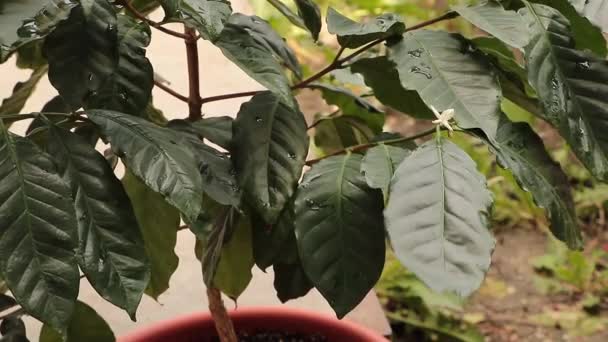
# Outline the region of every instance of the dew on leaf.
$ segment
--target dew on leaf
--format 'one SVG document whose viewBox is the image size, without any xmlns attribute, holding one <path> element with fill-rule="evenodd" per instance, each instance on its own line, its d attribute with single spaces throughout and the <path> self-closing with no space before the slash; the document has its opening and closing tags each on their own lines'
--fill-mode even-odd
<svg viewBox="0 0 608 342">
<path fill-rule="evenodd" d="M 408 55 L 412 56 L 413 57 L 417 58 L 421 57 L 421 56 L 424 51 L 423 49 L 419 48 L 414 50 L 408 51 Z"/>
<path fill-rule="evenodd" d="M 582 62 L 578 62 L 576 65 L 577 68 L 583 70 L 589 70 L 591 66 L 589 61 L 586 61 Z"/>
<path fill-rule="evenodd" d="M 422 69 L 423 68 L 416 66 L 414 66 L 410 68 L 410 72 L 422 75 L 428 79 L 432 79 L 432 75 L 431 75 L 430 71 Z"/>
</svg>

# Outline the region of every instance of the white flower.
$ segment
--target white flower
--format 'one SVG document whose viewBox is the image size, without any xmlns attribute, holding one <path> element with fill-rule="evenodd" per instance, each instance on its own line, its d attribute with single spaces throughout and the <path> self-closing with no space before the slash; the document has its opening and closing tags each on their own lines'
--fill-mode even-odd
<svg viewBox="0 0 608 342">
<path fill-rule="evenodd" d="M 454 116 L 454 109 L 450 108 L 451 109 L 447 109 L 440 114 L 433 106 L 430 106 L 430 107 L 434 114 L 437 118 L 438 119 L 431 122 L 434 124 L 441 125 L 447 128 L 450 132 L 450 133 L 453 132 L 453 129 L 449 123 L 449 122 Z"/>
</svg>

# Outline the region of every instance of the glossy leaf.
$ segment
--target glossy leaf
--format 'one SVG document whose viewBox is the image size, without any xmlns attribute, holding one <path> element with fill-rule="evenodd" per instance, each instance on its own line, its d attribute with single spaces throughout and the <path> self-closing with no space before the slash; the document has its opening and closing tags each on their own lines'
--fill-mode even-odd
<svg viewBox="0 0 608 342">
<path fill-rule="evenodd" d="M 303 29 L 307 29 L 307 27 L 303 20 L 299 15 L 295 13 L 284 3 L 280 0 L 268 0 L 268 4 L 269 3 L 282 14 L 294 25 Z"/>
<path fill-rule="evenodd" d="M 328 104 L 337 106 L 340 110 L 343 116 L 348 116 L 355 117 L 366 123 L 373 133 L 378 133 L 382 131 L 385 120 L 384 113 L 366 99 L 355 94 L 350 90 L 327 84 L 315 83 L 307 86 L 312 89 L 320 90 L 323 97 Z"/>
<path fill-rule="evenodd" d="M 116 13 L 112 5 L 106 0 L 81 0 L 80 5 L 73 9 L 68 19 L 60 23 L 52 34 L 47 37 L 43 49 L 49 63 L 49 80 L 68 104 L 75 110 L 81 107 L 86 98 L 98 91 L 115 70 L 118 64 L 117 25 Z"/>
<path fill-rule="evenodd" d="M 297 256 L 297 247 L 295 244 L 295 216 L 293 203 L 289 203 L 285 207 L 275 225 L 271 225 L 267 224 L 260 219 L 252 219 L 253 233 L 253 253 L 255 262 L 258 267 L 264 271 L 276 262 L 281 263 L 288 263 L 292 261 L 285 257 L 291 248 L 295 252 L 293 256 Z"/>
<path fill-rule="evenodd" d="M 74 315 L 68 327 L 65 338 L 47 325 L 42 326 L 38 342 L 80 342 L 84 341 L 91 342 L 112 342 L 116 341 L 114 334 L 106 321 L 92 308 L 88 305 L 80 301 L 76 304 Z"/>
<path fill-rule="evenodd" d="M 402 34 L 405 30 L 405 25 L 401 18 L 395 14 L 384 14 L 375 18 L 365 23 L 358 23 L 342 15 L 334 9 L 330 7 L 327 13 L 327 28 L 329 33 L 337 35 L 339 44 L 343 47 L 352 49 L 362 46 L 375 40 L 387 38 L 391 36 L 396 36 Z"/>
<path fill-rule="evenodd" d="M 395 171 L 404 158 L 412 152 L 410 150 L 400 147 L 383 144 L 380 144 L 376 146 L 368 149 L 362 161 L 361 170 L 364 174 L 368 185 L 372 188 L 381 190 L 384 196 L 385 204 L 388 200 L 389 196 L 389 188 L 391 180 Z"/>
<path fill-rule="evenodd" d="M 202 225 L 192 224 L 190 226 L 202 243 L 203 252 L 201 261 L 204 284 L 209 287 L 214 286 L 214 280 L 220 260 L 224 244 L 231 232 L 238 227 L 240 218 L 233 208 L 225 207 L 217 208 L 217 214 L 212 217 L 207 224 Z"/>
<path fill-rule="evenodd" d="M 495 65 L 499 67 L 506 72 L 516 75 L 527 86 L 527 74 L 525 68 L 519 64 L 511 50 L 498 39 L 490 37 L 479 37 L 471 40 L 475 47 L 485 54 L 495 59 Z"/>
<path fill-rule="evenodd" d="M 154 85 L 152 65 L 146 56 L 146 47 L 150 44 L 151 34 L 149 26 L 145 23 L 139 22 L 127 15 L 119 14 L 117 18 L 118 28 L 118 52 L 119 56 L 117 68 L 96 93 L 87 98 L 87 108 L 108 109 L 140 116 L 150 101 L 152 89 Z"/>
<path fill-rule="evenodd" d="M 306 173 L 298 189 L 295 205 L 296 234 L 299 253 L 305 273 L 314 285 L 326 299 L 340 318 L 350 311 L 362 300 L 378 279 L 383 268 L 385 253 L 385 240 L 382 219 L 382 200 L 380 192 L 369 188 L 360 170 L 362 156 L 354 154 L 347 154 L 328 158 L 316 164 Z"/>
<path fill-rule="evenodd" d="M 427 105 L 431 105 L 441 112 L 449 108 L 455 109 L 455 119 L 461 128 L 481 128 L 492 141 L 496 135 L 497 125 L 497 120 L 500 114 L 500 107 L 501 91 L 499 85 L 488 64 L 482 60 L 473 52 L 469 51 L 469 43 L 459 35 L 436 31 L 427 31 L 423 30 L 405 34 L 403 39 L 389 47 L 389 59 L 396 64 L 401 83 L 404 88 L 418 91 L 420 96 Z"/>
<path fill-rule="evenodd" d="M 473 6 L 463 6 L 465 5 L 454 6 L 453 9 L 469 22 L 509 45 L 516 48 L 522 48 L 528 43 L 529 35 L 524 20 L 515 11 L 505 10 L 499 2 L 492 0 Z"/>
<path fill-rule="evenodd" d="M 46 75 L 47 67 L 42 67 L 33 71 L 29 79 L 23 82 L 18 82 L 13 89 L 11 96 L 3 100 L 0 106 L 0 115 L 15 114 L 19 114 L 25 105 L 26 102 L 35 89 L 39 81 Z"/>
<path fill-rule="evenodd" d="M 579 13 L 583 15 L 591 21 L 595 25 L 602 29 L 603 32 L 608 33 L 608 0 L 569 0 L 569 1 Z"/>
<path fill-rule="evenodd" d="M 0 63 L 4 62 L 13 51 L 27 43 L 44 37 L 54 30 L 57 25 L 68 17 L 72 9 L 77 5 L 77 1 L 67 0 L 4 0 L 0 8 Z"/>
<path fill-rule="evenodd" d="M 143 236 L 144 244 L 150 264 L 150 279 L 145 288 L 146 294 L 156 299 L 168 289 L 171 277 L 178 267 L 179 260 L 175 252 L 180 221 L 179 211 L 170 205 L 157 193 L 153 191 L 130 172 L 128 169 L 121 181 L 132 204 L 139 227 Z"/>
<path fill-rule="evenodd" d="M 355 117 L 343 116 L 331 117 L 319 118 L 315 128 L 314 143 L 315 147 L 320 148 L 324 154 L 328 154 L 349 147 L 369 142 L 376 134 L 360 119 Z"/>
<path fill-rule="evenodd" d="M 294 192 L 302 171 L 308 151 L 308 138 L 306 134 L 306 123 L 301 112 L 293 110 L 281 102 L 277 97 L 270 93 L 266 92 L 254 96 L 249 102 L 242 105 L 233 126 L 234 132 L 232 154 L 237 174 L 237 179 L 250 203 L 263 218 L 266 222 L 274 223 L 287 202 Z"/>
<path fill-rule="evenodd" d="M 195 121 L 192 125 L 202 137 L 219 146 L 226 149 L 230 148 L 232 140 L 233 128 L 233 118 L 226 116 L 222 116 L 218 117 L 210 117 Z"/>
<path fill-rule="evenodd" d="M 132 7 L 136 9 L 139 13 L 146 15 L 150 14 L 152 12 L 160 6 L 159 2 L 156 0 L 132 0 L 130 3 Z M 126 13 L 131 14 L 133 14 L 129 11 L 126 11 Z"/>
<path fill-rule="evenodd" d="M 232 11 L 230 2 L 226 0 L 159 0 L 164 10 L 165 14 L 164 22 L 183 22 L 189 26 L 197 29 L 200 34 L 204 39 L 214 41 L 220 34 Z"/>
<path fill-rule="evenodd" d="M 373 89 L 374 95 L 381 103 L 401 112 L 420 119 L 435 119 L 435 117 L 429 108 L 422 100 L 417 92 L 413 90 L 407 90 L 401 85 L 398 72 L 395 64 L 388 60 L 384 55 L 380 57 L 360 59 L 352 64 L 351 69 L 353 72 L 362 74 L 366 85 Z"/>
<path fill-rule="evenodd" d="M 574 42 L 569 33 L 569 27 L 567 19 L 555 9 L 542 5 L 529 5 L 521 12 L 528 20 L 534 35 L 532 41 L 526 48 L 526 58 L 529 81 L 538 93 L 544 111 L 544 118 L 557 128 L 572 148 L 573 151 L 594 176 L 604 181 L 608 180 L 608 141 L 604 138 L 608 123 L 608 62 L 595 57 L 591 53 L 574 50 Z"/>
<path fill-rule="evenodd" d="M 253 38 L 256 43 L 270 51 L 278 61 L 289 69 L 298 77 L 302 78 L 302 71 L 294 51 L 290 48 L 282 37 L 263 19 L 257 16 L 249 16 L 238 13 L 234 13 L 229 19 L 229 23 L 237 26 L 245 30 Z"/>
<path fill-rule="evenodd" d="M 48 151 L 58 168 L 58 172 L 71 189 L 71 196 L 75 202 L 75 212 L 78 219 L 78 257 L 81 268 L 91 284 L 101 296 L 113 304 L 126 310 L 133 319 L 150 275 L 148 260 L 144 247 L 143 239 L 128 197 L 119 179 L 117 179 L 105 158 L 94 149 L 86 140 L 71 132 L 52 125 L 50 129 L 51 137 L 47 144 Z"/>
<path fill-rule="evenodd" d="M 146 120 L 126 114 L 105 110 L 92 110 L 87 112 L 90 119 L 98 125 L 103 133 L 108 139 L 115 154 L 121 158 L 128 168 L 152 190 L 161 194 L 166 201 L 192 220 L 196 219 L 201 209 L 202 197 L 202 181 L 195 156 L 190 150 L 183 148 L 183 138 L 176 132 L 167 128 L 160 127 Z"/>
<path fill-rule="evenodd" d="M 475 163 L 467 154 L 454 144 L 444 139 L 434 139 L 423 144 L 409 156 L 405 158 L 393 177 L 390 190 L 392 195 L 384 214 L 387 228 L 395 253 L 399 260 L 431 288 L 439 292 L 448 291 L 454 292 L 462 296 L 467 296 L 480 286 L 490 265 L 494 241 L 487 227 L 489 209 L 492 203 L 492 195 L 486 187 L 484 177 L 477 171 Z"/>
<path fill-rule="evenodd" d="M 250 32 L 241 26 L 228 22 L 215 44 L 220 48 L 225 56 L 251 77 L 269 90 L 276 94 L 283 102 L 293 108 L 297 107 L 291 94 L 291 88 L 281 65 L 273 56 L 273 52 L 268 49 L 266 45 L 256 40 Z"/>
<path fill-rule="evenodd" d="M 61 179 L 50 156 L 42 152 L 29 140 L 12 135 L 0 121 L 0 221 L 0 266 L 5 281 L 18 302 L 31 315 L 41 321 L 61 330 L 66 326 L 73 312 L 79 286 L 79 272 L 74 251 L 77 244 L 77 225 L 69 186 Z"/>
<path fill-rule="evenodd" d="M 312 0 L 295 0 L 296 5 L 298 9 L 298 13 L 301 18 L 315 41 L 317 41 L 322 27 L 322 22 L 320 10 L 316 3 Z"/>
<path fill-rule="evenodd" d="M 242 217 L 239 224 L 231 235 L 230 239 L 223 245 L 213 282 L 214 286 L 229 297 L 235 300 L 242 294 L 252 279 L 252 274 L 251 270 L 254 265 L 254 260 L 252 246 L 252 229 L 248 218 Z"/>
<path fill-rule="evenodd" d="M 583 50 L 589 50 L 602 57 L 606 57 L 608 50 L 607 44 L 600 28 L 592 24 L 586 17 L 579 15 L 571 0 L 532 0 L 528 2 L 549 6 L 554 8 L 560 12 L 570 23 L 571 36 L 574 38 L 576 49 Z M 601 12 L 595 15 L 599 17 L 608 15 Z M 595 5 L 597 9 L 602 10 L 601 6 Z M 532 31 L 530 34 L 534 34 Z"/>
<path fill-rule="evenodd" d="M 567 175 L 562 170 L 558 163 L 554 162 L 544 148 L 543 142 L 526 123 L 512 123 L 507 119 L 502 117 L 495 145 L 490 144 L 491 149 L 497 155 L 499 164 L 511 171 L 520 185 L 531 193 L 535 201 L 540 207 L 545 208 L 551 223 L 551 230 L 556 237 L 565 242 L 571 249 L 579 249 L 583 247 L 582 238 L 577 222 L 577 218 Z"/>
<path fill-rule="evenodd" d="M 299 260 L 298 259 L 297 263 L 291 264 L 278 263 L 274 264 L 273 269 L 275 278 L 273 283 L 277 293 L 277 296 L 282 303 L 284 303 L 290 300 L 305 296 L 313 287 L 312 284 L 306 275 Z"/>
<path fill-rule="evenodd" d="M 43 107 L 40 111 L 44 113 L 44 112 L 67 113 L 71 112 L 70 108 L 60 96 L 56 96 L 48 101 Z M 48 124 L 42 118 L 38 117 L 32 120 L 26 131 L 27 136 L 37 128 L 46 126 Z M 61 120 L 61 117 L 57 116 L 57 117 L 52 116 L 46 118 L 53 122 Z"/>
</svg>

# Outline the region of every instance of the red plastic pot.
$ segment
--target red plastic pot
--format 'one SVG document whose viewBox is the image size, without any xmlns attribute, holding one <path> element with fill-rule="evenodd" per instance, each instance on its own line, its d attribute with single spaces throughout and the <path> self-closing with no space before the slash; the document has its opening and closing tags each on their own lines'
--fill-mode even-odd
<svg viewBox="0 0 608 342">
<path fill-rule="evenodd" d="M 324 314 L 279 306 L 275 307 L 240 308 L 230 313 L 237 332 L 253 332 L 262 330 L 269 331 L 286 331 L 294 333 L 311 333 L 324 335 L 332 342 L 388 342 L 385 338 L 370 330 L 345 320 L 339 320 L 334 317 Z M 118 342 L 198 342 L 209 341 L 213 336 L 217 336 L 212 318 L 209 313 L 197 313 L 160 323 L 118 339 Z"/>
</svg>

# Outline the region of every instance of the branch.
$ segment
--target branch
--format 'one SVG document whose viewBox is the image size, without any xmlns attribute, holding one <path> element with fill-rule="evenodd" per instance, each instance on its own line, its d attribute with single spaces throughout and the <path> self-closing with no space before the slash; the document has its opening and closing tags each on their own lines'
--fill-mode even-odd
<svg viewBox="0 0 608 342">
<path fill-rule="evenodd" d="M 200 94 L 200 83 L 199 60 L 197 40 L 196 31 L 193 29 L 185 26 L 185 32 L 188 37 L 185 41 L 187 54 L 188 73 L 189 85 L 189 95 L 188 99 L 189 109 L 189 115 L 188 119 L 192 121 L 199 120 L 202 116 L 202 100 Z"/>
<path fill-rule="evenodd" d="M 423 137 L 436 132 L 436 127 L 433 128 L 409 137 L 405 137 L 374 142 L 357 145 L 346 148 L 332 153 L 322 157 L 306 161 L 306 165 L 310 166 L 324 159 L 349 152 L 355 152 L 362 151 L 375 146 L 382 144 L 388 144 L 388 145 L 410 141 Z"/>
<path fill-rule="evenodd" d="M 183 39 L 187 39 L 191 38 L 188 35 L 168 29 L 164 27 L 159 23 L 151 20 L 141 13 L 137 11 L 137 9 L 133 7 L 129 0 L 119 0 L 125 7 L 127 9 L 136 17 L 141 20 L 147 23 L 151 26 L 166 34 L 174 36 Z"/>
<path fill-rule="evenodd" d="M 219 338 L 221 342 L 237 342 L 237 338 L 235 332 L 232 322 L 224 305 L 221 297 L 221 293 L 218 289 L 212 288 L 207 288 L 207 293 L 209 304 L 209 309 L 215 323 Z"/>
<path fill-rule="evenodd" d="M 154 80 L 154 85 L 161 89 L 180 100 L 187 103 L 189 98 L 185 96 L 180 94 L 176 91 L 165 85 L 162 82 Z"/>
<path fill-rule="evenodd" d="M 331 63 L 317 73 L 306 79 L 292 86 L 291 89 L 294 90 L 304 88 L 313 82 L 319 79 L 334 70 L 342 68 L 344 64 L 375 46 L 387 40 L 388 38 L 382 38 L 371 42 L 347 56 L 342 58 L 340 58 L 345 48 L 341 48 Z M 415 25 L 406 29 L 405 32 L 407 32 L 425 27 L 441 21 L 455 18 L 460 15 L 456 12 L 448 12 L 443 15 Z M 250 91 L 246 92 L 241 92 L 203 98 L 201 103 L 205 103 L 229 99 L 255 95 L 263 91 Z"/>
</svg>

